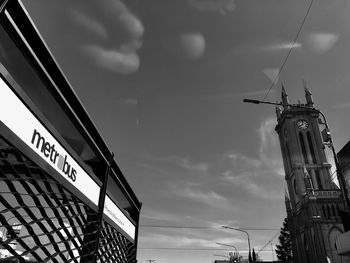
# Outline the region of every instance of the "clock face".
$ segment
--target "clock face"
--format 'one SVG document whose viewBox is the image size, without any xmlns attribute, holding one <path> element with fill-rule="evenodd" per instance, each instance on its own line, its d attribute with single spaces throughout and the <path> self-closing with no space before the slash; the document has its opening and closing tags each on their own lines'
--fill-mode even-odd
<svg viewBox="0 0 350 263">
<path fill-rule="evenodd" d="M 298 128 L 304 130 L 305 130 L 309 127 L 309 123 L 305 120 L 298 120 L 297 123 L 296 122 Z"/>
</svg>

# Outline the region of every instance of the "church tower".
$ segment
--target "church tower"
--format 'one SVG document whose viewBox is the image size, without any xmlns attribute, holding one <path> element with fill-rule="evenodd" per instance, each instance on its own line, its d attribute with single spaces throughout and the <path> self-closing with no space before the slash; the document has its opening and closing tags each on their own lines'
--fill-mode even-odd
<svg viewBox="0 0 350 263">
<path fill-rule="evenodd" d="M 314 109 L 314 103 L 310 91 L 305 87 L 306 104 L 290 104 L 287 93 L 282 85 L 282 108 L 276 108 L 276 112 L 278 124 L 275 129 L 279 137 L 287 184 L 288 194 L 285 201 L 292 242 L 294 263 L 341 263 L 350 262 L 350 258 L 339 256 L 336 251 L 335 242 L 335 237 L 344 231 L 340 216 L 340 212 L 343 208 L 340 189 L 333 183 L 329 164 L 326 156 L 324 139 L 320 132 L 325 127 L 318 110 Z"/>
</svg>

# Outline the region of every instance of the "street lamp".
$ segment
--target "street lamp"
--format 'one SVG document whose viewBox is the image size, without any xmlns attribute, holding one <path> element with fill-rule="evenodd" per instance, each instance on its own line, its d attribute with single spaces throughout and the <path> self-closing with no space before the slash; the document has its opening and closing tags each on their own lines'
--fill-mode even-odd
<svg viewBox="0 0 350 263">
<path fill-rule="evenodd" d="M 222 226 L 223 228 L 228 229 L 234 230 L 242 232 L 246 234 L 248 239 L 248 249 L 249 247 L 248 254 L 248 259 L 249 263 L 252 263 L 251 250 L 250 240 L 249 233 L 246 231 L 238 228 L 227 226 Z"/>
<path fill-rule="evenodd" d="M 225 244 L 221 243 L 215 243 L 219 245 L 220 245 L 234 248 L 236 252 L 237 257 L 238 255 L 238 251 L 236 247 L 232 245 Z"/>
<path fill-rule="evenodd" d="M 244 99 L 243 102 L 257 104 L 266 104 L 280 106 L 287 106 L 292 108 L 296 108 L 313 110 L 320 114 L 321 115 L 323 119 L 327 134 L 327 138 L 329 143 L 328 146 L 331 148 L 334 160 L 337 173 L 337 179 L 338 179 L 341 192 L 342 192 L 343 200 L 347 209 L 345 210 L 350 211 L 350 202 L 346 185 L 345 179 L 341 170 L 337 155 L 333 144 L 332 138 L 329 132 L 329 127 L 327 123 L 325 115 L 319 110 L 315 108 L 301 105 L 297 105 L 282 103 L 281 102 L 277 103 L 270 102 L 250 99 Z"/>
<path fill-rule="evenodd" d="M 215 256 L 224 257 L 229 259 L 229 257 L 225 255 L 215 254 L 212 255 Z"/>
</svg>

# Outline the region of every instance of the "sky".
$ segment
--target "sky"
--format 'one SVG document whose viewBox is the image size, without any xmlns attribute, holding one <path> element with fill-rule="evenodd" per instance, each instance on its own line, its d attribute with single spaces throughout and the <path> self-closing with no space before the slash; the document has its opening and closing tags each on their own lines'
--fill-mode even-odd
<svg viewBox="0 0 350 263">
<path fill-rule="evenodd" d="M 340 150 L 349 140 L 350 80 L 350 62 L 348 48 L 350 44 L 350 2 L 346 0 L 315 0 L 282 71 L 280 69 L 290 49 L 312 0 L 92 0 L 22 0 L 46 43 L 111 150 L 116 154 L 115 159 L 127 180 L 142 203 L 138 245 L 138 262 L 145 262 L 150 259 L 170 263 L 202 263 L 224 258 L 215 254 L 227 256 L 231 248 L 220 246 L 217 242 L 235 246 L 245 256 L 248 247 L 246 235 L 241 232 L 222 229 L 222 224 L 247 229 L 256 252 L 265 247 L 258 255 L 267 261 L 276 257 L 270 249 L 277 243 L 278 232 L 286 215 L 284 203 L 285 188 L 284 173 L 278 139 L 274 129 L 276 125 L 274 106 L 243 104 L 243 98 L 262 99 L 279 102 L 282 82 L 292 103 L 304 102 L 303 80 L 312 92 L 316 105 L 327 117 L 336 149 Z"/>
</svg>

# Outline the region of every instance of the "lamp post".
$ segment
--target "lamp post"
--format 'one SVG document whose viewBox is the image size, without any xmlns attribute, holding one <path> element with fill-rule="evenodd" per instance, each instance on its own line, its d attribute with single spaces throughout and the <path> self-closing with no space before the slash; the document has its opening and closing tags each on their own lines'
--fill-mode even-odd
<svg viewBox="0 0 350 263">
<path fill-rule="evenodd" d="M 228 259 L 229 259 L 229 257 L 225 255 L 215 254 L 212 255 L 215 256 L 224 257 Z"/>
<path fill-rule="evenodd" d="M 246 231 L 239 228 L 232 227 L 228 226 L 222 226 L 223 228 L 228 229 L 234 230 L 242 232 L 246 234 L 248 239 L 248 259 L 249 263 L 252 263 L 251 250 L 250 240 L 249 233 Z"/>
<path fill-rule="evenodd" d="M 238 255 L 238 251 L 236 247 L 235 246 L 222 243 L 215 243 L 219 245 L 220 245 L 234 248 L 236 252 L 237 257 Z"/>
<path fill-rule="evenodd" d="M 337 178 L 339 182 L 340 190 L 341 190 L 346 209 L 349 213 L 350 209 L 350 202 L 346 185 L 345 179 L 341 170 L 339 162 L 333 143 L 332 138 L 329 132 L 329 127 L 324 114 L 319 110 L 315 108 L 301 105 L 297 105 L 282 103 L 281 102 L 277 103 L 270 102 L 250 99 L 244 99 L 243 102 L 257 104 L 266 104 L 280 106 L 287 106 L 292 108 L 296 108 L 313 110 L 320 114 L 322 116 L 324 123 L 326 130 L 328 138 L 329 145 L 328 145 L 331 149 L 333 156 L 335 164 L 337 174 Z"/>
</svg>

